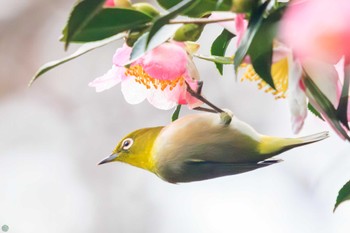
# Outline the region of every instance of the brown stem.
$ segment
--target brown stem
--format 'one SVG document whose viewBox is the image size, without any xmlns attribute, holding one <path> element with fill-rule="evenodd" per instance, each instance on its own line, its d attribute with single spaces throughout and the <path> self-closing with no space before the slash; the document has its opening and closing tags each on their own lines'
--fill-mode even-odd
<svg viewBox="0 0 350 233">
<path fill-rule="evenodd" d="M 228 17 L 230 18 L 212 19 L 205 18 L 193 19 L 177 19 L 169 20 L 171 21 L 167 24 L 208 24 L 222 22 L 230 21 L 234 21 L 235 19 L 235 17 Z"/>
<path fill-rule="evenodd" d="M 194 97 L 211 107 L 215 112 L 220 113 L 224 112 L 223 110 L 217 107 L 201 95 L 200 93 L 196 92 L 191 88 L 187 82 L 185 82 L 187 87 L 187 91 L 190 95 Z M 198 85 L 200 86 L 203 84 Z M 201 90 L 201 87 L 200 88 Z"/>
</svg>

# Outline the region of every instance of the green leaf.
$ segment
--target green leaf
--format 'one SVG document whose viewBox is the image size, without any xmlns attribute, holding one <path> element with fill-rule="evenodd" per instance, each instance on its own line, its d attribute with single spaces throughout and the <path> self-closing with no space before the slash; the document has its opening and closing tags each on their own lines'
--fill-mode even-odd
<svg viewBox="0 0 350 233">
<path fill-rule="evenodd" d="M 149 32 L 144 33 L 134 44 L 129 64 L 139 58 L 143 55 L 148 51 L 149 51 L 168 40 L 176 31 L 181 25 L 165 25 L 155 34 L 146 49 L 146 43 L 149 33 Z"/>
<path fill-rule="evenodd" d="M 247 30 L 243 36 L 239 46 L 235 54 L 234 59 L 235 72 L 237 72 L 238 68 L 241 64 L 244 58 L 247 54 L 255 36 L 260 28 L 263 21 L 263 15 L 268 5 L 269 1 L 266 1 L 266 2 L 256 9 L 253 10 L 251 16 Z"/>
<path fill-rule="evenodd" d="M 76 34 L 83 28 L 87 25 L 89 21 L 97 15 L 102 9 L 103 3 L 104 5 L 105 0 L 79 0 L 73 8 L 71 12 L 67 23 L 64 29 L 63 30 L 63 40 L 65 43 L 65 49 L 67 49 L 69 44 Z"/>
<path fill-rule="evenodd" d="M 220 65 L 227 64 L 233 64 L 233 58 L 231 57 L 215 56 L 213 55 L 209 56 L 197 54 L 194 54 L 195 57 L 205 60 L 213 62 L 217 64 L 222 64 Z"/>
<path fill-rule="evenodd" d="M 350 75 L 350 66 L 348 65 L 344 67 L 344 81 L 342 89 L 341 96 L 337 110 L 337 114 L 338 118 L 345 127 L 349 130 L 348 117 L 348 103 L 349 95 Z"/>
<path fill-rule="evenodd" d="M 199 3 L 199 0 L 185 0 L 170 8 L 168 14 L 162 16 L 155 20 L 153 24 L 150 29 L 146 42 L 146 48 L 155 34 L 165 25 L 173 18 L 177 16 L 177 15 L 190 7 L 192 7 Z"/>
<path fill-rule="evenodd" d="M 230 42 L 233 37 L 235 37 L 235 35 L 226 30 L 223 30 L 221 34 L 215 39 L 211 47 L 211 54 L 215 56 L 225 56 L 225 53 Z M 215 62 L 215 64 L 220 74 L 223 75 L 223 64 L 219 62 Z"/>
<path fill-rule="evenodd" d="M 348 200 L 350 200 L 350 181 L 348 181 L 340 190 L 338 194 L 338 195 L 333 211 L 334 213 L 335 211 L 340 204 Z"/>
<path fill-rule="evenodd" d="M 313 104 L 308 103 L 308 107 L 309 111 L 315 115 L 315 116 L 324 121 L 323 117 L 322 116 L 312 105 Z"/>
<path fill-rule="evenodd" d="M 186 11 L 179 13 L 185 15 L 192 17 L 200 17 L 207 13 L 207 12 L 218 11 L 229 11 L 231 8 L 232 4 L 232 0 L 200 0 L 200 4 L 199 4 L 194 7 L 188 8 Z M 157 0 L 160 6 L 161 6 L 165 9 L 169 9 L 183 1 L 181 0 Z"/>
<path fill-rule="evenodd" d="M 101 11 L 93 18 L 83 27 L 72 36 L 70 40 L 72 42 L 89 42 L 104 39 L 124 31 L 143 27 L 147 23 L 152 21 L 152 17 L 139 11 L 123 8 L 106 8 Z"/>
<path fill-rule="evenodd" d="M 178 119 L 179 117 L 180 112 L 181 108 L 182 105 L 180 104 L 178 104 L 175 110 L 172 115 L 172 121 L 174 121 Z"/>
<path fill-rule="evenodd" d="M 280 8 L 269 14 L 261 23 L 260 27 L 255 35 L 251 44 L 248 51 L 249 57 L 250 55 L 251 62 L 256 73 L 267 83 L 274 88 L 274 84 L 273 79 L 271 74 L 271 70 L 273 51 L 273 42 L 275 38 L 277 31 L 279 22 L 285 9 L 286 8 Z"/>
<path fill-rule="evenodd" d="M 345 139 L 349 141 L 350 141 L 350 138 L 345 131 L 340 123 L 339 119 L 338 119 L 336 110 L 333 105 L 328 99 L 316 85 L 309 76 L 306 75 L 304 78 L 304 82 L 306 86 L 306 91 L 308 92 L 308 96 L 313 98 L 309 98 L 312 104 L 317 110 L 321 111 L 323 116 L 327 122 L 331 125 L 334 130 Z"/>
<path fill-rule="evenodd" d="M 57 60 L 49 62 L 40 67 L 39 69 L 30 81 L 29 86 L 31 86 L 34 81 L 42 75 L 48 71 L 60 65 L 76 58 L 84 54 L 97 48 L 101 47 L 124 37 L 124 34 L 120 34 L 100 41 L 87 43 L 83 45 L 76 51 L 72 54 L 64 58 Z"/>
</svg>

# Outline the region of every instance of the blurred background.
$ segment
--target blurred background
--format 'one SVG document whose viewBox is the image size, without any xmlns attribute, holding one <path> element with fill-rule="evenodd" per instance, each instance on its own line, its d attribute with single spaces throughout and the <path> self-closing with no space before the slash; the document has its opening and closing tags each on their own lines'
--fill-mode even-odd
<svg viewBox="0 0 350 233">
<path fill-rule="evenodd" d="M 106 72 L 111 66 L 112 55 L 122 42 L 113 43 L 57 68 L 44 75 L 28 89 L 27 84 L 35 72 L 43 63 L 66 56 L 79 47 L 73 45 L 66 53 L 58 39 L 74 0 L 35 0 L 9 1 L 1 0 L 0 13 L 0 226 L 8 225 L 8 232 L 33 233 L 93 233 L 97 232 L 160 233 L 197 232 L 201 233 L 218 232 L 278 232 L 291 233 L 316 232 L 321 233 L 350 231 L 350 203 L 342 204 L 336 212 L 332 212 L 338 191 L 350 177 L 350 144 L 342 141 L 332 131 L 330 139 L 287 152 L 279 156 L 284 162 L 267 168 L 240 175 L 224 177 L 206 181 L 175 185 L 166 183 L 150 173 L 127 165 L 118 163 L 96 166 L 99 161 L 110 154 L 118 140 L 127 133 L 138 128 L 168 124 L 173 112 L 157 110 L 146 102 L 138 105 L 130 105 L 125 102 L 118 86 L 98 94 L 86 85 L 91 81 Z M 236 81 L 232 70 L 227 67 L 224 76 L 220 77 L 213 64 L 203 61 L 195 60 L 205 84 L 204 93 L 207 98 L 221 107 L 231 109 L 236 116 L 250 124 L 261 133 L 279 136 L 292 136 L 287 100 L 275 100 L 273 96 L 257 90 L 256 83 Z M 331 129 L 310 113 L 300 135 L 305 135 Z M 200 40 L 202 44 L 201 53 L 208 54 L 210 45 L 221 29 L 212 24 L 205 31 Z M 189 110 L 183 108 L 182 115 L 189 114 Z"/>
</svg>

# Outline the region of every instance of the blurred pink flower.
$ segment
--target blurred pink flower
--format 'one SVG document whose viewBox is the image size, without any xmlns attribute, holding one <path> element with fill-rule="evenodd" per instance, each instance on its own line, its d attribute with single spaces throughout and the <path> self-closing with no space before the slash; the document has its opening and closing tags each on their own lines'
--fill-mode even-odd
<svg viewBox="0 0 350 233">
<path fill-rule="evenodd" d="M 281 37 L 286 44 L 294 51 L 298 59 L 310 58 L 320 60 L 329 63 L 336 64 L 343 55 L 348 56 L 350 55 L 350 29 L 349 25 L 350 19 L 350 0 L 339 0 L 335 1 L 331 0 L 296 0 L 291 2 L 282 20 L 280 29 L 281 33 Z"/>
<path fill-rule="evenodd" d="M 121 83 L 121 89 L 126 101 L 131 104 L 137 104 L 146 99 L 157 108 L 166 110 L 174 107 L 178 104 L 186 104 L 191 108 L 201 105 L 200 101 L 193 97 L 186 91 L 186 81 L 194 91 L 198 86 L 197 82 L 199 75 L 190 55 L 187 51 L 184 43 L 172 42 L 166 42 L 148 52 L 143 56 L 130 64 L 129 69 L 123 66 L 128 63 L 132 49 L 125 44 L 117 50 L 113 58 L 113 67 L 104 75 L 97 78 L 88 85 L 95 88 L 98 93 Z"/>
<path fill-rule="evenodd" d="M 115 5 L 115 1 L 113 0 L 106 0 L 104 6 L 107 7 L 114 7 Z"/>
</svg>

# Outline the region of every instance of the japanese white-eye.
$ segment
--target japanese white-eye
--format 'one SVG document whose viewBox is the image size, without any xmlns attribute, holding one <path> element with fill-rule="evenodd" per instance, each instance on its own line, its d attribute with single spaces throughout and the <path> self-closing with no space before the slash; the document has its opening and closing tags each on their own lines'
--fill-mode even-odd
<svg viewBox="0 0 350 233">
<path fill-rule="evenodd" d="M 172 183 L 197 181 L 246 172 L 274 164 L 282 160 L 266 160 L 276 155 L 292 148 L 304 145 L 322 140 L 328 137 L 328 132 L 324 132 L 304 137 L 294 138 L 282 138 L 262 135 L 257 132 L 250 126 L 236 117 L 231 117 L 230 113 L 225 112 L 224 114 L 210 113 L 205 113 L 189 115 L 183 117 L 173 122 L 166 126 L 139 129 L 125 136 L 118 144 L 111 155 L 98 164 L 102 164 L 114 161 L 120 161 L 149 171 L 155 174 L 165 181 Z"/>
</svg>

